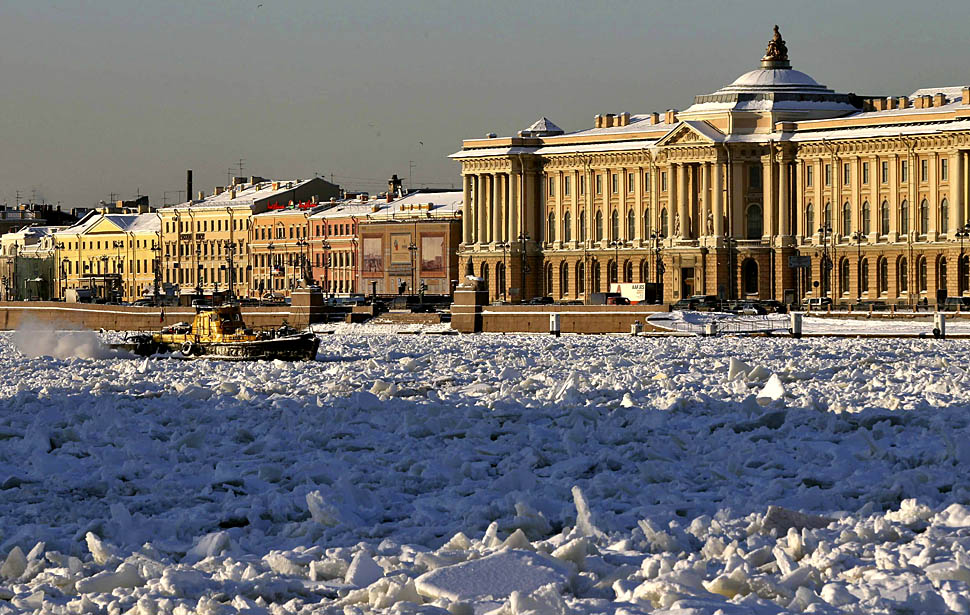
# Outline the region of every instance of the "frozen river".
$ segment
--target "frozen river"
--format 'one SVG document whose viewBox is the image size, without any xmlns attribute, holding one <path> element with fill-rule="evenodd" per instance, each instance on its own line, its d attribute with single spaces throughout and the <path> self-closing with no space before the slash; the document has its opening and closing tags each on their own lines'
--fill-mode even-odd
<svg viewBox="0 0 970 615">
<path fill-rule="evenodd" d="M 970 394 L 970 340 L 651 338 L 616 336 L 405 336 L 363 326 L 344 326 L 323 339 L 318 362 L 300 364 L 82 358 L 67 355 L 105 356 L 87 334 L 43 347 L 66 358 L 24 358 L 10 333 L 0 338 L 0 611 L 71 613 L 501 613 L 505 615 L 572 613 L 970 613 Z M 37 339 L 19 339 L 21 348 L 37 351 Z"/>
</svg>

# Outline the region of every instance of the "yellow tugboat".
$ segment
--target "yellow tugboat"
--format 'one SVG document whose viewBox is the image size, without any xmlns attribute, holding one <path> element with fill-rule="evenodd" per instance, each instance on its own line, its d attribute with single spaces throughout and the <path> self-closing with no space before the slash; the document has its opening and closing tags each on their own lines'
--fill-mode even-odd
<svg viewBox="0 0 970 615">
<path fill-rule="evenodd" d="M 228 303 L 220 306 L 196 305 L 197 312 L 192 324 L 180 323 L 165 327 L 158 333 L 136 336 L 126 345 L 137 354 L 146 356 L 162 352 L 179 352 L 186 357 L 209 357 L 234 360 L 314 360 L 321 340 L 311 332 L 301 333 L 289 327 L 284 326 L 274 331 L 255 331 L 246 327 L 238 304 Z"/>
</svg>

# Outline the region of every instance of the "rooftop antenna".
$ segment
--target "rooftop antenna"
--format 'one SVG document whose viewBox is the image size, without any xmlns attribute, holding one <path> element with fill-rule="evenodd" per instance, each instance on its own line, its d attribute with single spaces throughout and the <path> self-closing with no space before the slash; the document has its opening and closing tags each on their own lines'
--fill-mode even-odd
<svg viewBox="0 0 970 615">
<path fill-rule="evenodd" d="M 238 176 L 242 176 L 243 174 L 244 165 L 245 159 L 243 158 L 239 158 L 238 161 L 237 165 L 238 171 Z"/>
<path fill-rule="evenodd" d="M 20 190 L 16 190 L 15 204 L 19 205 L 21 200 L 21 192 Z"/>
<path fill-rule="evenodd" d="M 413 160 L 409 160 L 409 169 L 408 192 L 413 188 L 412 179 L 412 172 L 416 165 Z"/>
</svg>

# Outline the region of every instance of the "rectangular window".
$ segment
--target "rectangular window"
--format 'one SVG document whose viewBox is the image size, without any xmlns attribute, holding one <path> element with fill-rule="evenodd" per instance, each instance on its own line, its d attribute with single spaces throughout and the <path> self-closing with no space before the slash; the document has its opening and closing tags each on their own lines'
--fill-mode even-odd
<svg viewBox="0 0 970 615">
<path fill-rule="evenodd" d="M 813 176 L 814 166 L 810 164 L 806 167 L 806 187 L 813 187 Z"/>
<path fill-rule="evenodd" d="M 564 178 L 564 196 L 570 196 L 571 192 L 571 177 L 567 175 Z"/>
<path fill-rule="evenodd" d="M 585 182 L 586 177 L 587 176 L 583 175 L 581 176 L 580 177 L 580 183 L 579 185 L 580 195 L 585 195 L 586 191 L 586 180 Z"/>
<path fill-rule="evenodd" d="M 555 178 L 552 176 L 550 176 L 548 182 L 548 196 L 552 198 L 555 194 Z"/>
<path fill-rule="evenodd" d="M 662 171 L 661 174 L 660 178 L 661 182 L 661 186 L 660 190 L 663 192 L 666 192 L 668 188 L 667 185 L 667 171 Z"/>
<path fill-rule="evenodd" d="M 908 161 L 903 160 L 900 164 L 900 182 L 908 182 Z"/>
<path fill-rule="evenodd" d="M 940 181 L 948 181 L 948 161 L 945 157 L 940 160 Z"/>
<path fill-rule="evenodd" d="M 832 181 L 831 172 L 831 164 L 824 164 L 824 182 L 825 186 L 830 186 Z"/>
<path fill-rule="evenodd" d="M 761 187 L 761 183 L 762 175 L 761 176 L 762 167 L 759 165 L 752 165 L 748 167 L 749 175 L 749 187 L 756 189 Z"/>
<path fill-rule="evenodd" d="M 611 177 L 611 192 L 616 195 L 619 191 L 619 182 L 617 173 L 613 173 Z"/>
<path fill-rule="evenodd" d="M 919 162 L 921 162 L 920 173 L 920 181 L 924 182 L 928 181 L 928 159 L 923 159 Z"/>
<path fill-rule="evenodd" d="M 862 182 L 865 186 L 869 184 L 869 162 L 862 162 Z"/>
<path fill-rule="evenodd" d="M 602 194 L 602 187 L 603 189 L 602 182 L 603 178 L 602 174 L 597 174 L 595 180 L 595 186 L 596 194 Z"/>
<path fill-rule="evenodd" d="M 888 174 L 889 168 L 888 161 L 881 161 L 881 183 L 884 184 L 888 183 Z"/>
<path fill-rule="evenodd" d="M 848 163 L 843 163 L 843 172 L 844 176 L 843 181 L 844 185 L 849 185 L 851 180 L 851 165 Z"/>
<path fill-rule="evenodd" d="M 650 188 L 650 172 L 645 170 L 644 175 L 644 181 L 643 188 L 645 192 L 649 192 Z"/>
<path fill-rule="evenodd" d="M 635 175 L 632 173 L 628 173 L 627 177 L 628 179 L 628 184 L 627 189 L 628 193 L 633 193 L 635 189 Z"/>
</svg>

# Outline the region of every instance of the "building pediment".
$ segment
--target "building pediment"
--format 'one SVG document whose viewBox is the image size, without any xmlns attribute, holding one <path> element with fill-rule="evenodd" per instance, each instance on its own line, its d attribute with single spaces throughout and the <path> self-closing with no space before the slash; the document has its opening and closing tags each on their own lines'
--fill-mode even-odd
<svg viewBox="0 0 970 615">
<path fill-rule="evenodd" d="M 104 217 L 85 231 L 85 234 L 96 234 L 113 233 L 115 234 L 123 232 L 122 228 L 109 218 Z"/>
<path fill-rule="evenodd" d="M 724 141 L 724 134 L 706 122 L 696 121 L 682 121 L 656 142 L 656 146 L 695 145 L 711 145 Z"/>
</svg>

